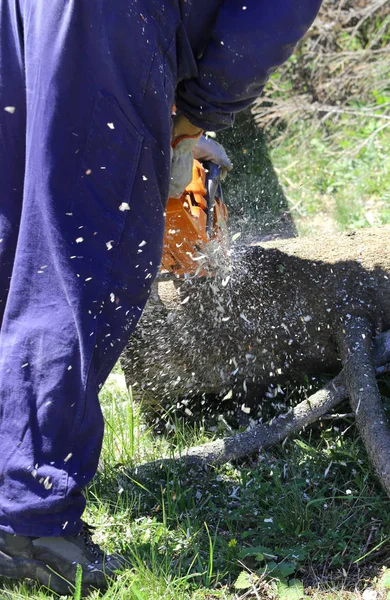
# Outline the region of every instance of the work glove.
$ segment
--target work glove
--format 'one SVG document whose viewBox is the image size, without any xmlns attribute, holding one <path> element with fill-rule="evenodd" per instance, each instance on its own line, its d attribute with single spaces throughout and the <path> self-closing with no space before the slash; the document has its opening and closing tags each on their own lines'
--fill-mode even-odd
<svg viewBox="0 0 390 600">
<path fill-rule="evenodd" d="M 169 193 L 169 198 L 179 198 L 192 180 L 193 161 L 194 159 L 193 150 L 202 135 L 202 130 L 197 135 L 183 135 L 175 139 L 171 144 L 171 167 Z"/>
<path fill-rule="evenodd" d="M 224 179 L 233 166 L 223 146 L 211 138 L 202 135 L 196 145 L 194 146 L 193 153 L 194 158 L 201 161 L 209 161 L 220 166 L 221 170 L 220 178 Z"/>
<path fill-rule="evenodd" d="M 223 146 L 214 140 L 206 137 L 200 132 L 195 136 L 186 135 L 180 136 L 171 143 L 171 171 L 170 180 L 169 197 L 179 198 L 192 180 L 192 176 L 193 162 L 194 158 L 201 161 L 209 161 L 220 166 L 221 170 L 220 178 L 223 180 L 232 168 L 232 164 Z"/>
</svg>

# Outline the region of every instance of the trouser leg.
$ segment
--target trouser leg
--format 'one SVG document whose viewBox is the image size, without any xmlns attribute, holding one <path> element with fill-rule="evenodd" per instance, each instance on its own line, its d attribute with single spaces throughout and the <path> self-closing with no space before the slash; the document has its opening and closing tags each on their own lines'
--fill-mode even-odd
<svg viewBox="0 0 390 600">
<path fill-rule="evenodd" d="M 0 5 L 0 175 L 0 325 L 0 331 L 11 279 L 14 257 L 18 234 L 21 209 L 22 205 L 25 156 L 25 90 L 22 39 L 23 35 L 16 4 L 3 1 Z"/>
<path fill-rule="evenodd" d="M 168 44 L 169 39 L 158 41 L 154 21 L 131 10 L 125 0 L 116 3 L 115 12 L 110 2 L 90 3 L 53 1 L 23 4 L 27 102 L 27 145 L 22 208 L 10 286 L 0 335 L 0 529 L 23 535 L 68 535 L 78 532 L 85 501 L 81 492 L 96 471 L 102 441 L 103 421 L 96 393 L 113 366 L 141 314 L 159 264 L 164 227 L 164 206 L 169 182 L 169 107 L 172 103 L 172 87 L 164 75 L 159 42 Z"/>
</svg>

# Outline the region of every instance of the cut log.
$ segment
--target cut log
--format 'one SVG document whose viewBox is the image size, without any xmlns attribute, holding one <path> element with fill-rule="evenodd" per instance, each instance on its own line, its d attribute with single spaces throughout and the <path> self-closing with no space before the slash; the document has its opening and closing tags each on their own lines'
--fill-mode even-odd
<svg viewBox="0 0 390 600">
<path fill-rule="evenodd" d="M 307 382 L 310 377 L 322 373 L 337 373 L 342 366 L 338 346 L 340 326 L 347 319 L 361 316 L 369 319 L 374 330 L 390 329 L 390 226 L 385 226 L 327 238 L 300 238 L 274 241 L 254 246 L 233 249 L 230 264 L 221 264 L 214 277 L 176 282 L 160 282 L 155 285 L 152 296 L 137 330 L 124 354 L 123 363 L 127 382 L 133 386 L 133 393 L 150 411 L 155 408 L 157 413 L 180 404 L 186 413 L 228 412 L 237 409 L 243 415 L 258 416 L 263 406 L 269 403 L 286 382 Z"/>
<path fill-rule="evenodd" d="M 344 369 L 330 384 L 269 424 L 258 423 L 241 433 L 187 450 L 184 456 L 174 458 L 187 465 L 199 466 L 216 465 L 251 454 L 278 442 L 312 423 L 335 406 L 348 395 L 361 436 L 378 477 L 390 496 L 390 434 L 375 377 L 375 367 L 390 363 L 390 293 L 390 226 L 325 239 L 308 238 L 274 242 L 238 249 L 233 253 L 230 264 L 221 266 L 212 279 L 158 283 L 137 333 L 130 344 L 123 361 L 128 382 L 147 405 L 162 402 L 170 406 L 181 402 L 191 414 L 193 399 L 202 398 L 207 411 L 209 393 L 219 397 L 221 405 L 226 406 L 225 402 L 238 401 L 244 414 L 254 415 L 267 397 L 284 382 L 301 380 L 319 372 L 340 370 L 341 361 Z M 166 464 L 163 460 L 140 467 L 144 473 Z"/>
</svg>

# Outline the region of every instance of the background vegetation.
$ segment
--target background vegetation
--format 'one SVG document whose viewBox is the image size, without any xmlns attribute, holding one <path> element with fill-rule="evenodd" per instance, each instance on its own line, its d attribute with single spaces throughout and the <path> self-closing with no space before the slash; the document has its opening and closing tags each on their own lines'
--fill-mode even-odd
<svg viewBox="0 0 390 600">
<path fill-rule="evenodd" d="M 242 229 L 247 239 L 276 233 L 290 235 L 294 228 L 301 234 L 332 233 L 345 229 L 384 224 L 390 222 L 390 86 L 389 72 L 390 56 L 390 2 L 386 0 L 326 0 L 314 25 L 289 61 L 272 78 L 253 110 L 239 116 L 235 133 L 222 135 L 225 145 L 229 148 L 237 168 L 225 187 L 235 228 Z"/>
</svg>

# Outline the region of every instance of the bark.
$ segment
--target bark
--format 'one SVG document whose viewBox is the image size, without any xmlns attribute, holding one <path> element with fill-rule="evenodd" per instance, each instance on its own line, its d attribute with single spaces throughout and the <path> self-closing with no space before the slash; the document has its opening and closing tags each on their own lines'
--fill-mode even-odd
<svg viewBox="0 0 390 600">
<path fill-rule="evenodd" d="M 390 497 L 390 433 L 380 394 L 376 380 L 374 362 L 372 338 L 372 324 L 367 318 L 357 317 L 346 322 L 340 331 L 341 345 L 341 352 L 343 361 L 346 384 L 351 405 L 355 414 L 356 424 L 366 448 L 367 453 L 380 480 L 386 491 Z"/>
<path fill-rule="evenodd" d="M 216 466 L 223 464 L 231 460 L 236 460 L 262 450 L 282 441 L 292 433 L 296 433 L 316 421 L 346 398 L 347 390 L 343 374 L 341 373 L 329 383 L 329 384 L 295 407 L 288 413 L 279 416 L 268 425 L 259 424 L 241 433 L 198 446 L 190 448 L 183 454 L 174 456 L 173 460 L 185 465 L 201 467 Z M 147 474 L 172 462 L 172 458 L 159 460 L 144 464 L 137 468 L 137 477 L 143 477 Z"/>
</svg>

